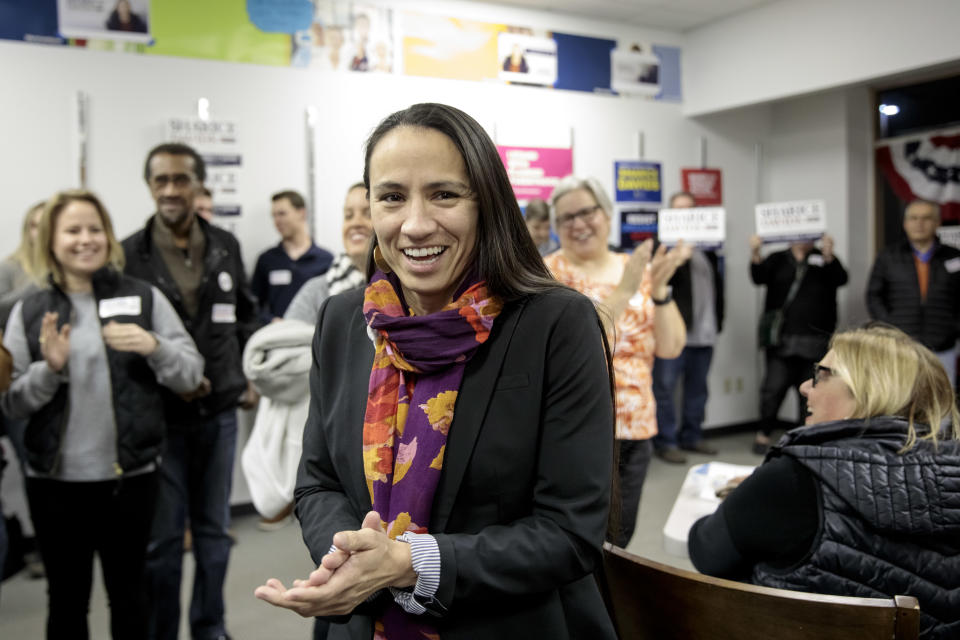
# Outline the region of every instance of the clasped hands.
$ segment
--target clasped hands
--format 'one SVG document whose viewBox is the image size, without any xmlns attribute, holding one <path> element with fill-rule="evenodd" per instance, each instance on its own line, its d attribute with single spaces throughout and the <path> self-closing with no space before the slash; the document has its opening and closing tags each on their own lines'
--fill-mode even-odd
<svg viewBox="0 0 960 640">
<path fill-rule="evenodd" d="M 59 373 L 66 365 L 69 355 L 71 325 L 66 322 L 58 331 L 57 326 L 59 314 L 55 312 L 45 312 L 42 321 L 39 339 L 41 353 L 51 370 Z M 105 345 L 117 351 L 132 352 L 146 357 L 154 352 L 158 344 L 156 337 L 150 332 L 133 323 L 118 323 L 112 320 L 103 327 L 102 334 Z"/>
<path fill-rule="evenodd" d="M 289 609 L 304 617 L 347 615 L 374 593 L 386 587 L 402 588 L 415 585 L 417 576 L 413 569 L 408 543 L 390 540 L 382 528 L 379 513 L 372 511 L 367 513 L 359 530 L 338 532 L 332 537 L 335 550 L 323 557 L 320 566 L 305 579 L 295 579 L 289 589 L 277 578 L 269 579 L 255 590 L 256 597 L 276 606 Z"/>
</svg>

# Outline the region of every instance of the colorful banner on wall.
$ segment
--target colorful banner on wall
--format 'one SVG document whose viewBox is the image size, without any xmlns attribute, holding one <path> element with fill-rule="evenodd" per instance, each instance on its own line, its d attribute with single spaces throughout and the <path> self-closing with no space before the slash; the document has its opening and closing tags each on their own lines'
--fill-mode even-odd
<svg viewBox="0 0 960 640">
<path fill-rule="evenodd" d="M 663 243 L 669 245 L 676 245 L 681 239 L 687 244 L 704 249 L 715 249 L 721 247 L 725 240 L 725 210 L 721 207 L 696 207 L 698 208 L 661 209 L 658 214 L 657 237 Z"/>
<path fill-rule="evenodd" d="M 877 149 L 876 154 L 877 163 L 889 185 L 900 199 L 907 203 L 918 198 L 940 203 L 942 222 L 960 223 L 960 134 L 945 135 L 935 132 L 918 137 L 887 143 Z"/>
<path fill-rule="evenodd" d="M 573 172 L 573 156 L 571 148 L 546 148 L 503 146 L 497 146 L 499 154 L 506 169 L 517 200 L 524 206 L 529 200 L 538 199 L 548 201 L 553 190 L 559 181 Z"/>
<path fill-rule="evenodd" d="M 514 83 L 552 87 L 557 79 L 557 48 L 556 41 L 549 37 L 539 37 L 525 33 L 501 32 L 498 36 L 498 60 L 500 64 L 499 79 Z"/>
<path fill-rule="evenodd" d="M 150 32 L 150 0 L 124 0 L 116 2 L 107 2 L 103 0 L 57 0 L 59 34 L 68 38 L 103 38 L 118 41 L 149 43 L 152 39 Z"/>
<path fill-rule="evenodd" d="M 408 75 L 479 81 L 497 79 L 499 74 L 498 57 L 498 35 L 507 30 L 506 25 L 475 22 L 433 15 L 404 12 L 401 17 L 403 70 Z"/>
<path fill-rule="evenodd" d="M 722 173 L 720 169 L 709 169 L 681 168 L 682 189 L 692 194 L 698 206 L 717 206 L 722 205 Z"/>
<path fill-rule="evenodd" d="M 637 202 L 660 203 L 662 199 L 661 164 L 656 162 L 634 161 L 614 161 L 614 172 L 615 198 L 616 202 Z"/>
<path fill-rule="evenodd" d="M 762 238 L 765 243 L 792 242 L 800 242 L 819 239 L 826 231 L 826 208 L 823 200 L 806 200 L 804 201 L 795 201 L 757 204 L 755 208 L 756 234 Z"/>
<path fill-rule="evenodd" d="M 626 207 L 620 209 L 620 248 L 625 251 L 630 251 L 647 239 L 656 237 L 658 226 L 658 210 L 641 207 Z"/>
<path fill-rule="evenodd" d="M 396 11 L 374 3 L 339 0 L 248 0 L 232 2 L 200 2 L 189 0 L 0 0 L 0 38 L 140 53 L 340 71 L 381 72 L 477 81 L 496 81 L 578 91 L 639 96 L 668 101 L 680 101 L 680 48 L 628 40 L 620 41 L 420 13 Z"/>
<path fill-rule="evenodd" d="M 342 71 L 392 73 L 394 69 L 393 12 L 385 8 L 369 4 L 336 2 L 332 0 L 317 0 L 313 18 L 308 30 L 297 32 L 294 38 L 293 65 L 326 71 Z"/>
</svg>

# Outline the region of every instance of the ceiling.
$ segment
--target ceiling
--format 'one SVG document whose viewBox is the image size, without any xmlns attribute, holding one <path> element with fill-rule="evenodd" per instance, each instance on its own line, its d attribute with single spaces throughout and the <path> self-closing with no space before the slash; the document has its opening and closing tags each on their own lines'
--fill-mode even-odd
<svg viewBox="0 0 960 640">
<path fill-rule="evenodd" d="M 775 0 L 492 0 L 493 4 L 507 5 L 548 12 L 553 12 L 584 16 L 594 19 L 683 32 L 714 22 L 731 15 L 773 2 Z"/>
</svg>

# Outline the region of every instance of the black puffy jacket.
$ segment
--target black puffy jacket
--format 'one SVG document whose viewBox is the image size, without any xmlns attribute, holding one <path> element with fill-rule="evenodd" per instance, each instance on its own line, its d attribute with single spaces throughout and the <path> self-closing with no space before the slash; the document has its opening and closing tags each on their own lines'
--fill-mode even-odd
<svg viewBox="0 0 960 640">
<path fill-rule="evenodd" d="M 907 239 L 885 248 L 878 256 L 871 271 L 867 291 L 867 304 L 871 318 L 892 324 L 934 351 L 943 351 L 953 347 L 960 333 L 960 250 L 937 243 L 929 263 L 929 280 L 926 300 L 921 300 L 918 278 L 911 246 Z"/>
<path fill-rule="evenodd" d="M 960 441 L 943 440 L 935 451 L 928 441 L 920 441 L 910 450 L 900 455 L 907 434 L 907 423 L 900 418 L 880 417 L 870 421 L 850 420 L 827 423 L 790 431 L 770 454 L 790 456 L 811 471 L 819 486 L 822 514 L 818 535 L 810 554 L 797 565 L 781 571 L 764 564 L 756 565 L 751 582 L 767 586 L 819 593 L 866 597 L 913 596 L 919 599 L 922 637 L 939 639 L 960 638 Z"/>
</svg>

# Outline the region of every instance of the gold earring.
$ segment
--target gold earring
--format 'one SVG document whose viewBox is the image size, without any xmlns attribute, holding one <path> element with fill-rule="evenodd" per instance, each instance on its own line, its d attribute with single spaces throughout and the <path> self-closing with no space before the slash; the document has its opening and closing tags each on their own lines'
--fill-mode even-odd
<svg viewBox="0 0 960 640">
<path fill-rule="evenodd" d="M 386 274 L 391 272 L 392 270 L 390 266 L 383 257 L 378 244 L 373 250 L 373 259 L 376 265 L 382 272 Z"/>
</svg>

